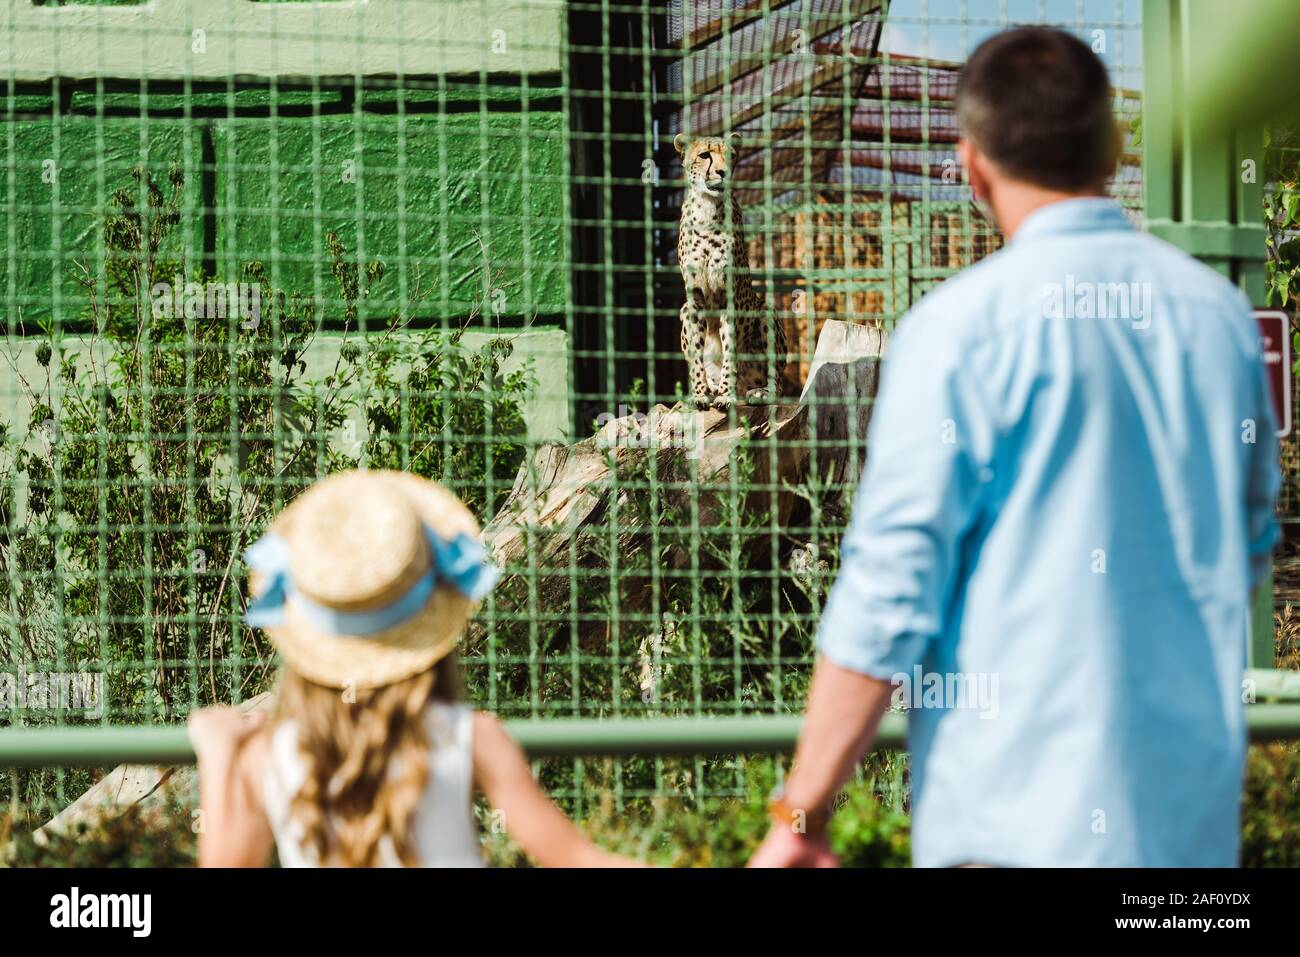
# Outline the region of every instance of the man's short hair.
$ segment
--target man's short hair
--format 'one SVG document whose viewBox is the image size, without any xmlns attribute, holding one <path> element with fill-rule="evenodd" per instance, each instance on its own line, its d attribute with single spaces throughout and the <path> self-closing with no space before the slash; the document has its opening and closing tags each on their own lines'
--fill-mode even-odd
<svg viewBox="0 0 1300 957">
<path fill-rule="evenodd" d="M 1022 27 L 993 36 L 978 46 L 962 70 L 956 94 L 956 111 L 961 132 L 1008 176 L 1046 188 L 1072 191 L 1100 185 L 1113 172 L 1120 145 L 1111 107 L 1112 96 L 1106 68 L 1088 46 L 1067 32 L 1041 27 Z"/>
</svg>

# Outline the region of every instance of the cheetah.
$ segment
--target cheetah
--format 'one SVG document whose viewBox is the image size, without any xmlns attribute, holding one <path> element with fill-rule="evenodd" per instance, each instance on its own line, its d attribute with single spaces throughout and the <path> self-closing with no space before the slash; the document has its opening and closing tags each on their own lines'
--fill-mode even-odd
<svg viewBox="0 0 1300 957">
<path fill-rule="evenodd" d="M 682 350 L 686 357 L 693 398 L 698 406 L 720 408 L 735 403 L 737 395 L 748 401 L 778 394 L 788 349 L 782 324 L 767 311 L 765 299 L 752 285 L 740 206 L 734 196 L 728 197 L 723 186 L 737 148 L 737 133 L 728 138 L 701 138 L 689 141 L 680 133 L 672 141 L 681 158 L 687 185 L 681 213 L 677 253 L 687 296 L 680 312 Z"/>
</svg>

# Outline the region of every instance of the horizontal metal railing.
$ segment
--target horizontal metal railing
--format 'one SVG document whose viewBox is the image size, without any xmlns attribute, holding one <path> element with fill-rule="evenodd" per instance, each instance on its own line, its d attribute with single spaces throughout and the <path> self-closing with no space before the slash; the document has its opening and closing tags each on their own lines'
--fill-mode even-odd
<svg viewBox="0 0 1300 957">
<path fill-rule="evenodd" d="M 629 719 L 535 719 L 506 721 L 507 729 L 532 757 L 593 756 L 685 756 L 716 753 L 777 753 L 793 751 L 803 719 L 797 716 L 751 716 Z M 71 766 L 110 766 L 120 764 L 180 764 L 193 762 L 194 755 L 184 726 L 95 726 L 91 727 L 15 728 L 0 730 L 0 767 Z M 1251 704 L 1247 710 L 1250 739 L 1260 741 L 1300 738 L 1300 703 Z M 906 720 L 901 713 L 889 713 L 882 722 L 876 744 L 882 747 L 899 747 L 905 744 Z"/>
<path fill-rule="evenodd" d="M 796 716 L 620 719 L 533 719 L 505 721 L 508 731 L 532 757 L 627 755 L 685 755 L 728 752 L 773 753 L 792 750 L 803 719 Z M 106 766 L 118 764 L 181 764 L 195 760 L 185 726 L 99 726 L 91 727 L 0 729 L 0 766 Z M 882 744 L 897 745 L 904 740 L 905 722 L 901 715 L 888 715 L 882 729 Z"/>
</svg>

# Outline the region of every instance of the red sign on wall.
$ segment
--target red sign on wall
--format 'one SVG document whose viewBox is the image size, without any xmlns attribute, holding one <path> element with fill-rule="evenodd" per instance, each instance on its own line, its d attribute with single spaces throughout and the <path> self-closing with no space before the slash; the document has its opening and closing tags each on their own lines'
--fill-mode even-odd
<svg viewBox="0 0 1300 957">
<path fill-rule="evenodd" d="M 1292 428 L 1291 357 L 1291 341 L 1289 317 L 1281 310 L 1255 309 L 1254 313 L 1260 329 L 1262 356 L 1269 380 L 1278 428 L 1278 438 L 1288 436 Z"/>
</svg>

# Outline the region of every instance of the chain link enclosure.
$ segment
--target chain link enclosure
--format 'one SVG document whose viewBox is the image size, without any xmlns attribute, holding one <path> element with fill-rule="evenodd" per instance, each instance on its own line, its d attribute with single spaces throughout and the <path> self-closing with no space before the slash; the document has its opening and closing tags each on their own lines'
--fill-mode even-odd
<svg viewBox="0 0 1300 957">
<path fill-rule="evenodd" d="M 0 71 L 7 80 L 0 213 L 6 252 L 0 287 L 6 336 L 0 610 L 1 725 L 179 723 L 197 705 L 245 701 L 272 687 L 276 660 L 262 637 L 243 626 L 244 551 L 280 507 L 320 475 L 350 467 L 405 468 L 447 483 L 475 509 L 508 573 L 463 642 L 462 661 L 471 700 L 508 718 L 791 714 L 799 710 L 862 451 L 861 435 L 826 439 L 817 422 L 847 411 L 825 402 L 794 423 L 828 321 L 886 334 L 926 290 L 998 248 L 999 238 L 972 206 L 956 160 L 952 97 L 961 61 L 983 38 L 1016 22 L 1055 23 L 1084 37 L 1110 66 L 1126 147 L 1112 193 L 1140 215 L 1141 16 L 1136 0 L 1016 3 L 1011 0 L 708 0 L 650 3 L 537 0 L 34 3 L 0 3 Z M 726 190 L 742 205 L 753 278 L 790 344 L 780 400 L 656 433 L 688 387 L 679 338 L 683 286 L 675 255 L 683 176 L 672 138 L 739 134 L 740 151 Z M 543 779 L 573 809 L 751 793 L 775 771 L 740 758 L 547 760 Z M 0 775 L 0 793 L 37 824 L 78 796 L 95 777 L 82 770 L 54 768 Z M 893 753 L 874 759 L 872 785 L 898 811 L 905 808 L 905 761 Z M 706 427 L 731 438 L 721 452 L 707 452 Z"/>
</svg>

